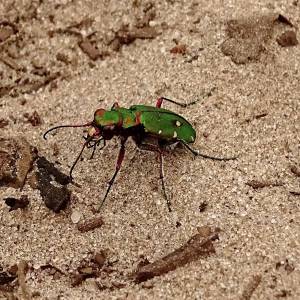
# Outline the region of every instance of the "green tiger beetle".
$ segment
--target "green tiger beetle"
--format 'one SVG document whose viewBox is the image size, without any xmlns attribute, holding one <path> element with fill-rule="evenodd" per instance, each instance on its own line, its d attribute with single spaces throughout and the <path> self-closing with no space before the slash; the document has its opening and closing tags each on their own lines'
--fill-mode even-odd
<svg viewBox="0 0 300 300">
<path fill-rule="evenodd" d="M 183 145 L 187 149 L 194 155 L 214 160 L 223 161 L 233 160 L 237 157 L 226 158 L 214 157 L 203 154 L 198 151 L 191 148 L 189 144 L 194 143 L 196 136 L 196 132 L 192 125 L 183 117 L 169 110 L 161 108 L 163 101 L 165 101 L 184 107 L 194 104 L 198 101 L 185 104 L 163 97 L 157 99 L 156 106 L 138 105 L 132 105 L 129 109 L 121 107 L 115 102 L 110 110 L 98 109 L 95 111 L 93 121 L 79 125 L 62 125 L 51 128 L 43 134 L 45 140 L 48 133 L 59 128 L 72 127 L 89 127 L 87 135 L 83 137 L 85 141 L 79 154 L 71 167 L 69 176 L 72 183 L 72 173 L 85 148 L 93 148 L 91 159 L 97 147 L 101 145 L 100 150 L 106 146 L 106 141 L 111 139 L 115 136 L 119 136 L 121 144 L 114 173 L 108 184 L 108 187 L 100 205 L 100 210 L 103 205 L 110 191 L 121 166 L 125 153 L 125 144 L 130 136 L 140 149 L 158 153 L 160 164 L 160 176 L 163 194 L 167 202 L 168 210 L 171 211 L 171 204 L 166 192 L 164 177 L 163 160 L 163 155 L 167 146 L 178 143 Z"/>
</svg>

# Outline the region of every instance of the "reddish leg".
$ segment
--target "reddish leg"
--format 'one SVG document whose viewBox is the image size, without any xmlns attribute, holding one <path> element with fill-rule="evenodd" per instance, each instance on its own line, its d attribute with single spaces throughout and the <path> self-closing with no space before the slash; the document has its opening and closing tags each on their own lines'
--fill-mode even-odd
<svg viewBox="0 0 300 300">
<path fill-rule="evenodd" d="M 118 103 L 119 102 L 114 102 L 114 103 L 111 109 L 114 110 L 112 109 L 116 109 L 120 107 Z"/>
<path fill-rule="evenodd" d="M 108 189 L 107 187 L 106 193 L 101 203 L 99 210 L 101 209 L 107 197 L 112 186 L 119 171 L 121 167 L 121 165 L 125 155 L 125 144 L 127 140 L 127 137 L 121 139 L 121 147 L 119 151 L 118 157 L 114 174 L 112 178 L 110 180 L 108 184 L 109 184 Z"/>
<path fill-rule="evenodd" d="M 201 98 L 210 97 L 212 95 L 212 91 L 216 88 L 212 88 L 209 92 L 200 98 L 196 100 L 188 103 L 182 103 L 175 101 L 174 100 L 163 97 L 158 98 L 157 100 L 156 107 L 159 108 L 161 107 L 162 103 L 164 100 L 171 103 L 175 104 L 182 107 L 187 107 L 195 104 L 201 100 L 202 100 Z"/>
<path fill-rule="evenodd" d="M 161 107 L 163 100 L 163 98 L 161 97 L 157 99 L 156 107 L 159 108 Z"/>
</svg>

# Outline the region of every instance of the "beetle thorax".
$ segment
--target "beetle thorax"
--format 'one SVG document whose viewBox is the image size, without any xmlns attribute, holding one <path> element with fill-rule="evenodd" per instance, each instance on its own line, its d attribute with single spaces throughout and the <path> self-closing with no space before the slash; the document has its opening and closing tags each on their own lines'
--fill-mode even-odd
<svg viewBox="0 0 300 300">
<path fill-rule="evenodd" d="M 111 126 L 115 125 L 116 126 L 120 124 L 122 124 L 122 118 L 121 114 L 117 111 L 108 111 L 104 109 L 97 109 L 94 115 L 94 122 L 95 126 L 100 127 Z"/>
</svg>

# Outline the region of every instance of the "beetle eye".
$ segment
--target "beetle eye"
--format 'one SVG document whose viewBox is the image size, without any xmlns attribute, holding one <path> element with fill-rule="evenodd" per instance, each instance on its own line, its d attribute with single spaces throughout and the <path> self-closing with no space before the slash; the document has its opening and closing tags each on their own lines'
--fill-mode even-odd
<svg viewBox="0 0 300 300">
<path fill-rule="evenodd" d="M 94 114 L 94 117 L 98 116 L 96 117 L 102 117 L 106 111 L 105 109 L 97 109 Z"/>
</svg>

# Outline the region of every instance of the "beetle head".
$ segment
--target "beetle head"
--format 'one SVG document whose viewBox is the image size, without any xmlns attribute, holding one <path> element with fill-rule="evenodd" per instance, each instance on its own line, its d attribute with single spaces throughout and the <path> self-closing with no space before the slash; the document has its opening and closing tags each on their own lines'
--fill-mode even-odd
<svg viewBox="0 0 300 300">
<path fill-rule="evenodd" d="M 105 139 L 103 136 L 103 127 L 97 125 L 95 117 L 94 116 L 94 120 L 85 124 L 77 125 L 61 125 L 53 127 L 46 131 L 43 136 L 45 140 L 46 139 L 49 132 L 56 130 L 60 128 L 66 128 L 85 127 L 89 127 L 87 131 L 87 135 L 82 137 L 86 140 L 85 141 L 80 152 L 72 166 L 70 170 L 70 178 L 72 182 L 72 172 L 74 168 L 79 160 L 85 148 L 93 148 L 93 151 L 92 156 L 93 156 L 96 149 L 103 141 L 103 145 L 101 148 L 105 147 Z"/>
</svg>

